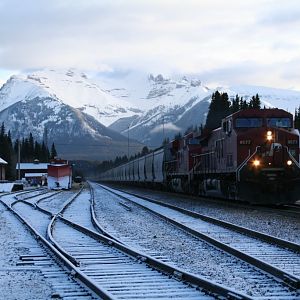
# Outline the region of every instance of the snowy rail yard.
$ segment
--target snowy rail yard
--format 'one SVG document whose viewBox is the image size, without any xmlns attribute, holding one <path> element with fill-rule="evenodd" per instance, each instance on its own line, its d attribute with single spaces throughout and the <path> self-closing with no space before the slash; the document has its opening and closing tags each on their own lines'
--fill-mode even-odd
<svg viewBox="0 0 300 300">
<path fill-rule="evenodd" d="M 180 196 L 176 199 L 170 194 L 152 193 L 151 197 L 149 191 L 133 191 L 153 199 L 148 200 L 91 182 L 82 189 L 54 192 L 41 189 L 31 191 L 0 195 L 1 249 L 0 281 L 1 289 L 0 299 L 140 299 L 211 299 L 215 298 L 242 299 L 300 299 L 300 269 L 299 219 L 294 216 L 284 216 L 270 212 L 256 211 L 257 219 L 255 223 L 255 213 L 249 209 L 247 214 L 246 208 L 231 209 L 221 204 L 205 203 L 180 200 Z M 166 203 L 232 223 L 233 228 L 178 210 L 167 207 Z M 238 214 L 243 215 L 243 224 L 241 219 L 236 219 Z M 153 201 L 158 198 L 164 205 Z M 238 225 L 246 227 L 246 233 Z"/>
</svg>

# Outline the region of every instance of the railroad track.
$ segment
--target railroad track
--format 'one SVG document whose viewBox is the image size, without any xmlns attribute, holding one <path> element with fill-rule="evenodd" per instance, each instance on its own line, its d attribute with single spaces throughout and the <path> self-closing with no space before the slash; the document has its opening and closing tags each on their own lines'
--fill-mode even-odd
<svg viewBox="0 0 300 300">
<path fill-rule="evenodd" d="M 285 213 L 294 214 L 296 216 L 300 217 L 300 204 L 296 203 L 294 204 L 286 205 L 281 208 L 281 210 Z"/>
<path fill-rule="evenodd" d="M 29 244 L 27 249 L 24 254 L 21 255 L 16 263 L 16 267 L 20 270 L 32 269 L 41 272 L 43 278 L 49 282 L 55 292 L 51 296 L 51 298 L 64 299 L 68 300 L 75 299 L 79 300 L 84 299 L 89 300 L 96 299 L 94 294 L 84 286 L 80 280 L 75 279 L 77 274 L 73 271 L 72 266 L 44 237 L 42 234 L 31 225 L 10 205 L 11 201 L 3 198 L 4 194 L 0 200 L 1 203 L 19 220 L 20 220 L 37 240 L 38 246 Z M 35 220 L 37 221 L 42 220 L 41 216 Z"/>
<path fill-rule="evenodd" d="M 300 200 L 294 204 L 274 206 L 276 205 L 263 205 L 253 204 L 241 201 L 237 201 L 229 202 L 228 199 L 220 198 L 209 196 L 197 196 L 189 194 L 184 194 L 167 191 L 162 192 L 171 197 L 178 197 L 183 195 L 185 199 L 197 202 L 204 201 L 204 200 L 210 203 L 214 203 L 224 205 L 226 205 L 226 207 L 239 208 L 254 211 L 260 211 L 272 214 L 280 215 L 289 217 L 298 218 L 300 217 L 300 204 Z M 117 186 L 116 189 L 121 189 L 122 191 L 122 186 L 120 187 Z M 138 189 L 137 191 L 132 193 L 138 193 Z M 109 185 L 114 188 L 114 185 Z M 128 188 L 128 185 L 123 186 Z"/>
<path fill-rule="evenodd" d="M 126 193 L 119 190 L 104 187 L 105 189 L 125 199 L 133 202 L 143 207 L 196 236 L 237 257 L 276 277 L 296 289 L 300 288 L 300 245 L 281 240 L 267 235 L 209 217 L 151 199 L 130 193 Z"/>
<path fill-rule="evenodd" d="M 173 297 L 173 299 L 212 299 L 220 296 L 233 299 L 250 299 L 252 298 L 212 282 L 177 269 L 127 247 L 82 225 L 89 222 L 83 218 L 90 218 L 91 214 L 82 213 L 80 221 L 81 225 L 77 224 L 78 210 L 82 212 L 80 204 L 76 210 L 77 214 L 69 213 L 67 209 L 73 210 L 73 205 L 80 197 L 80 193 L 71 198 L 56 215 L 32 201 L 18 200 L 14 202 L 12 210 L 21 217 L 24 222 L 38 234 L 44 241 L 45 227 L 50 216 L 51 220 L 47 227 L 47 236 L 61 256 L 68 259 L 68 264 L 75 276 L 91 290 L 103 299 L 160 299 Z M 63 217 L 65 213 L 69 218 L 73 216 L 76 220 L 70 220 Z M 26 214 L 26 219 L 20 216 L 21 211 Z M 84 196 L 85 202 L 91 200 Z M 18 209 L 19 213 L 14 210 Z"/>
<path fill-rule="evenodd" d="M 86 195 L 82 195 L 84 199 L 77 198 L 65 206 L 49 226 L 48 234 L 53 242 L 59 248 L 71 259 L 77 262 L 78 267 L 97 284 L 103 288 L 103 293 L 102 297 L 106 297 L 114 299 L 153 299 L 157 298 L 192 299 L 210 299 L 215 298 L 217 294 L 228 297 L 235 298 L 249 298 L 241 294 L 236 294 L 234 291 L 192 275 L 170 266 L 125 246 L 105 236 L 95 232 L 88 228 L 78 224 L 78 212 L 88 211 L 83 209 L 82 205 L 91 199 Z M 90 211 L 87 213 L 81 213 L 79 222 L 82 224 L 92 224 Z M 67 219 L 62 216 L 73 217 L 74 220 Z"/>
</svg>

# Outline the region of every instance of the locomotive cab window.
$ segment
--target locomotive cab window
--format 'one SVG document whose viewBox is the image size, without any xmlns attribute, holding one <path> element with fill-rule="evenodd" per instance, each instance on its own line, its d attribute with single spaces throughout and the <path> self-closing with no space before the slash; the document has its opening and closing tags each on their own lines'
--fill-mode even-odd
<svg viewBox="0 0 300 300">
<path fill-rule="evenodd" d="M 238 118 L 235 120 L 235 124 L 236 128 L 253 128 L 262 127 L 262 118 Z"/>
<path fill-rule="evenodd" d="M 225 120 L 227 121 L 223 121 L 223 131 L 227 133 L 230 133 L 232 130 L 232 121 L 230 120 Z"/>
<path fill-rule="evenodd" d="M 291 119 L 289 118 L 267 118 L 267 126 L 270 127 L 277 127 L 286 128 L 290 128 L 292 127 L 291 123 Z"/>
</svg>

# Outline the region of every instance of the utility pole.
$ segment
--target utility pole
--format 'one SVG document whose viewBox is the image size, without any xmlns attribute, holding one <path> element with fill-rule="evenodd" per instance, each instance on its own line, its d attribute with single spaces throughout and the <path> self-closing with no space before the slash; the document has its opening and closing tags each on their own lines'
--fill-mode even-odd
<svg viewBox="0 0 300 300">
<path fill-rule="evenodd" d="M 164 123 L 164 114 L 163 117 L 163 145 L 165 141 L 165 136 Z"/>
<path fill-rule="evenodd" d="M 44 136 L 43 137 L 44 143 L 47 149 L 48 147 L 48 130 L 46 126 L 44 128 Z"/>
<path fill-rule="evenodd" d="M 22 179 L 20 177 L 20 140 L 18 140 L 18 180 Z"/>
<path fill-rule="evenodd" d="M 130 126 L 128 124 L 128 154 L 127 158 L 128 156 L 128 162 L 129 160 L 129 130 Z"/>
</svg>

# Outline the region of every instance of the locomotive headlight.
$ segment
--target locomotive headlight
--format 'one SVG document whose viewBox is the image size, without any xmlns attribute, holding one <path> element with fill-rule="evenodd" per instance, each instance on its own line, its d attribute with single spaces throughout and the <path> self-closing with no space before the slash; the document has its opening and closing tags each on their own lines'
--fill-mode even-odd
<svg viewBox="0 0 300 300">
<path fill-rule="evenodd" d="M 253 165 L 256 167 L 260 166 L 260 160 L 256 159 L 253 161 Z"/>
<path fill-rule="evenodd" d="M 292 165 L 292 161 L 290 160 L 288 160 L 287 163 L 288 166 L 291 166 Z"/>
<path fill-rule="evenodd" d="M 271 141 L 273 137 L 272 136 L 272 131 L 267 131 L 267 141 Z"/>
</svg>

